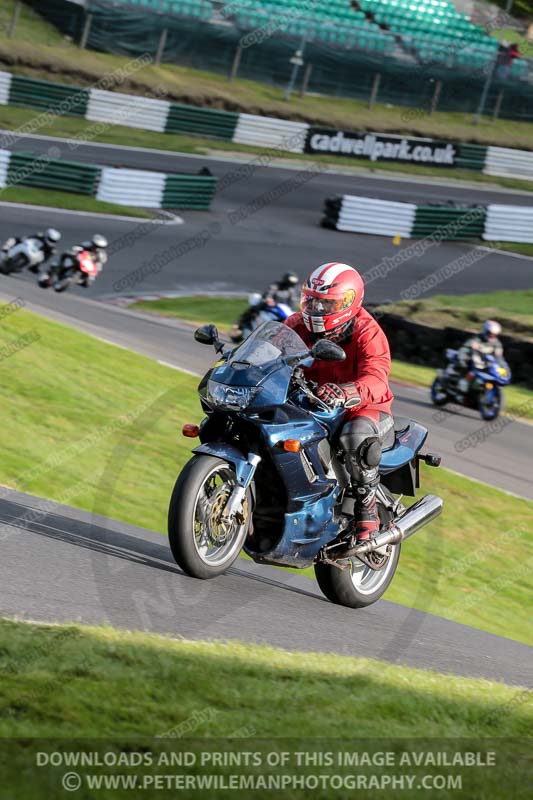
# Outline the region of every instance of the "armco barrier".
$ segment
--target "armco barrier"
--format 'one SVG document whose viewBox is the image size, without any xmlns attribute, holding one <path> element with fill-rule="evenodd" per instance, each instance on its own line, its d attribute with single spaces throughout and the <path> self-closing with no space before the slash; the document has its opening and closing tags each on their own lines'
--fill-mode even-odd
<svg viewBox="0 0 533 800">
<path fill-rule="evenodd" d="M 487 215 L 485 228 L 481 238 L 488 240 L 533 243 L 533 207 L 520 207 L 492 204 L 487 207 Z"/>
<path fill-rule="evenodd" d="M 165 173 L 142 171 L 138 170 L 104 167 L 96 196 L 97 200 L 123 205 L 159 208 L 163 207 L 163 196 L 166 177 Z"/>
<path fill-rule="evenodd" d="M 45 155 L 37 157 L 29 153 L 17 152 L 11 154 L 8 172 L 8 185 L 20 185 L 65 191 L 93 196 L 95 195 L 101 172 L 101 168 L 90 165 L 61 160 L 48 159 Z"/>
<path fill-rule="evenodd" d="M 268 147 L 275 147 L 288 152 L 303 153 L 306 137 L 309 127 L 308 123 L 303 123 L 247 114 L 240 114 L 233 138 L 233 142 L 241 144 Z"/>
<path fill-rule="evenodd" d="M 486 163 L 483 172 L 488 175 L 518 178 L 529 180 L 533 180 L 533 152 L 521 150 L 490 146 L 487 150 Z"/>
<path fill-rule="evenodd" d="M 239 116 L 237 113 L 196 107 L 171 103 L 165 131 L 169 133 L 188 133 L 212 136 L 232 141 Z"/>
<path fill-rule="evenodd" d="M 13 75 L 10 87 L 9 98 L 9 103 L 22 106 L 34 108 L 45 111 L 81 117 L 86 115 L 89 91 L 80 87 L 53 83 L 43 80 L 37 80 L 15 75 Z"/>
<path fill-rule="evenodd" d="M 0 150 L 0 189 L 4 189 L 7 184 L 8 169 L 9 165 L 10 157 L 10 152 L 5 150 Z"/>
<path fill-rule="evenodd" d="M 160 132 L 165 131 L 170 106 L 169 102 L 160 100 L 96 89 L 90 89 L 86 119 L 97 122 L 104 122 Z"/>
</svg>

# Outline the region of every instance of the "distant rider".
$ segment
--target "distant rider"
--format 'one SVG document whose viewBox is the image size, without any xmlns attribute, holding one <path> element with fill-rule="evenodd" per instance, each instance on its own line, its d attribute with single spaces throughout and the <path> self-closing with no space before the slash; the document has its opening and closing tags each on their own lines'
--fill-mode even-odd
<svg viewBox="0 0 533 800">
<path fill-rule="evenodd" d="M 84 241 L 80 245 L 76 245 L 61 254 L 59 261 L 52 264 L 49 272 L 42 271 L 39 277 L 38 283 L 42 288 L 46 288 L 50 287 L 57 276 L 60 276 L 63 269 L 70 267 L 70 262 L 74 259 L 83 251 L 89 252 L 95 260 L 99 273 L 108 258 L 107 252 L 108 242 L 106 238 L 99 234 L 95 234 L 90 241 Z M 93 282 L 88 274 L 83 274 L 79 284 L 86 289 Z"/>
<path fill-rule="evenodd" d="M 364 284 L 360 274 L 350 266 L 337 262 L 325 263 L 313 271 L 302 287 L 301 310 L 286 321 L 310 347 L 317 339 L 324 337 L 339 344 L 346 353 L 346 361 L 316 361 L 313 366 L 304 370 L 305 378 L 320 385 L 315 394 L 330 407 L 345 408 L 345 421 L 339 440 L 346 453 L 346 465 L 351 477 L 351 492 L 355 500 L 355 534 L 359 540 L 367 539 L 379 531 L 379 520 L 376 499 L 379 476 L 378 470 L 384 441 L 393 439 L 394 425 L 391 410 L 393 395 L 389 386 L 391 359 L 387 338 L 376 320 L 363 308 Z"/>
<path fill-rule="evenodd" d="M 280 304 L 285 304 L 294 311 L 298 309 L 300 297 L 300 293 L 298 289 L 299 278 L 297 274 L 293 272 L 286 272 L 279 281 L 270 284 L 261 297 L 261 302 L 254 306 L 250 306 L 241 316 L 238 321 L 237 325 L 240 330 L 250 329 L 254 320 L 265 306 L 274 306 Z"/>
<path fill-rule="evenodd" d="M 11 237 L 6 241 L 2 247 L 2 251 L 7 253 L 12 247 L 29 239 L 39 240 L 42 245 L 42 249 L 44 256 L 43 262 L 47 260 L 55 254 L 58 244 L 61 239 L 61 233 L 55 229 L 51 228 L 42 233 L 38 233 L 33 235 L 21 237 Z M 39 272 L 39 265 L 29 266 L 29 270 L 35 273 Z"/>
<path fill-rule="evenodd" d="M 469 338 L 458 351 L 455 365 L 453 365 L 453 370 L 460 378 L 459 388 L 463 391 L 467 391 L 469 384 L 467 374 L 473 369 L 483 369 L 486 362 L 486 356 L 490 355 L 499 358 L 503 358 L 503 347 L 499 338 L 502 329 L 500 324 L 493 320 L 487 320 L 483 325 L 481 334 Z"/>
</svg>

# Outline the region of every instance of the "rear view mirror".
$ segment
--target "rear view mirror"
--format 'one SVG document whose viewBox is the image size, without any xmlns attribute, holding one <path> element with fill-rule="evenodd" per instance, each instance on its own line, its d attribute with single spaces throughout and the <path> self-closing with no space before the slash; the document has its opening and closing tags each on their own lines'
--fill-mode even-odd
<svg viewBox="0 0 533 800">
<path fill-rule="evenodd" d="M 346 353 L 339 345 L 327 339 L 320 339 L 312 346 L 310 353 L 312 357 L 318 360 L 331 361 L 342 361 L 346 359 Z"/>
<path fill-rule="evenodd" d="M 218 342 L 218 330 L 214 324 L 209 324 L 201 327 L 195 331 L 194 336 L 196 341 L 202 344 L 209 345 L 213 345 Z"/>
</svg>

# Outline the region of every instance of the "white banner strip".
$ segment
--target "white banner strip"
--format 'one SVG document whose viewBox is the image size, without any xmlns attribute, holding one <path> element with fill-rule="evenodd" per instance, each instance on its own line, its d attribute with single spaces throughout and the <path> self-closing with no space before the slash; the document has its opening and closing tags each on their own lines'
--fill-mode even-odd
<svg viewBox="0 0 533 800">
<path fill-rule="evenodd" d="M 112 92 L 96 89 L 90 89 L 86 115 L 86 119 L 91 121 L 106 122 L 114 124 L 160 132 L 164 132 L 170 107 L 170 102 L 137 96 Z"/>
<path fill-rule="evenodd" d="M 167 177 L 165 173 L 152 172 L 137 170 L 103 167 L 102 175 L 96 198 L 102 201 L 118 204 L 141 207 L 154 208 L 161 208 Z"/>
</svg>

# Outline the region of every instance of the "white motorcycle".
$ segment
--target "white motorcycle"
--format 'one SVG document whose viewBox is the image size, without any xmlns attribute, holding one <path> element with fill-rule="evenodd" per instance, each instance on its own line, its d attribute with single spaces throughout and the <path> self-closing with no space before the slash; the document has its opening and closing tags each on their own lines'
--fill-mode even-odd
<svg viewBox="0 0 533 800">
<path fill-rule="evenodd" d="M 37 274 L 39 267 L 49 259 L 55 250 L 55 246 L 61 238 L 61 234 L 54 229 L 49 229 L 42 237 L 36 236 L 31 236 L 18 240 L 12 237 L 7 240 L 0 251 L 0 272 L 7 275 L 19 272 L 26 268 Z"/>
</svg>

